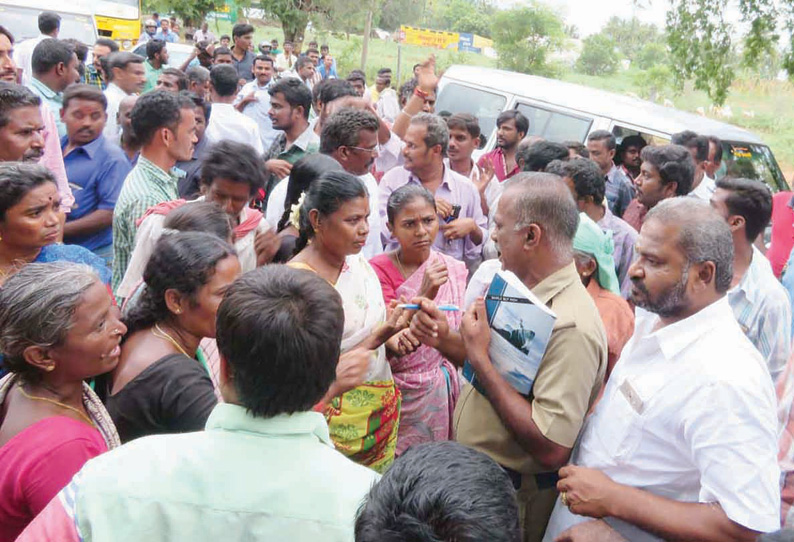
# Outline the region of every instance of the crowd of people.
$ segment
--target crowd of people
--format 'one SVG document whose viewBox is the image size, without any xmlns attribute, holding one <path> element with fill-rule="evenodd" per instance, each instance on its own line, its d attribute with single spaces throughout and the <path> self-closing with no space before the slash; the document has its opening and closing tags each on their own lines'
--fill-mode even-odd
<svg viewBox="0 0 794 542">
<path fill-rule="evenodd" d="M 155 17 L 144 24 L 145 59 L 102 37 L 93 46 L 93 64 L 82 66 L 72 43 L 58 39 L 58 14 L 43 12 L 36 42 L 16 44 L 11 30 L 0 26 L 0 379 L 0 541 L 208 540 L 504 541 L 793 540 L 785 528 L 794 518 L 794 369 L 792 316 L 794 220 L 791 191 L 774 195 L 762 181 L 738 177 L 721 167 L 723 144 L 714 136 L 684 130 L 664 145 L 596 129 L 582 142 L 549 142 L 535 135 L 527 117 L 508 109 L 496 118 L 496 148 L 474 159 L 487 138 L 477 117 L 463 112 L 435 112 L 438 78 L 432 56 L 396 91 L 385 67 L 370 88 L 361 70 L 341 77 L 326 46 L 297 55 L 290 44 L 264 43 L 253 53 L 253 27 L 240 22 L 218 45 L 205 23 L 194 35 L 196 51 L 180 68 L 170 66 L 167 45 L 179 34 L 174 20 Z M 486 295 L 497 272 L 508 272 L 554 313 L 555 321 L 529 394 L 518 393 L 494 363 Z M 771 248 L 763 237 L 774 216 Z M 478 386 L 461 370 L 470 366 Z"/>
</svg>

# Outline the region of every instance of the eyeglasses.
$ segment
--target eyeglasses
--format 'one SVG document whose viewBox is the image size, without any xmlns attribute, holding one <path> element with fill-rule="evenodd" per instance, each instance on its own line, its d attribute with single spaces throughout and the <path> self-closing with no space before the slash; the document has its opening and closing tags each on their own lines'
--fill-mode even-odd
<svg viewBox="0 0 794 542">
<path fill-rule="evenodd" d="M 347 146 L 347 148 L 353 149 L 361 151 L 372 154 L 378 152 L 378 145 L 368 148 L 359 147 L 355 146 Z"/>
</svg>

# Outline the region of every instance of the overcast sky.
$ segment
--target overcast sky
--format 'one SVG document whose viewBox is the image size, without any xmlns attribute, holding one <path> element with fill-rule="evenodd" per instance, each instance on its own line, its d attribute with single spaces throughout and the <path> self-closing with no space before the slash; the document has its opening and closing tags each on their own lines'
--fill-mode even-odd
<svg viewBox="0 0 794 542">
<path fill-rule="evenodd" d="M 582 38 L 598 32 L 612 15 L 616 15 L 622 18 L 630 18 L 635 15 L 644 22 L 654 23 L 661 28 L 665 23 L 665 14 L 670 4 L 668 0 L 654 0 L 650 6 L 648 1 L 638 3 L 647 7 L 639 7 L 630 0 L 546 0 L 545 3 L 561 14 L 568 24 L 574 24 L 579 30 Z M 522 3 L 521 0 L 496 0 L 498 6 L 507 7 Z"/>
</svg>

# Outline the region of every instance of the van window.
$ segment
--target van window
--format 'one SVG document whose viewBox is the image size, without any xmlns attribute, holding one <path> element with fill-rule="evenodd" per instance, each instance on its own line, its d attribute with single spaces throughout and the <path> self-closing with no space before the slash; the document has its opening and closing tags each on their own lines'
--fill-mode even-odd
<svg viewBox="0 0 794 542">
<path fill-rule="evenodd" d="M 492 93 L 451 82 L 443 87 L 437 99 L 435 107 L 436 114 L 445 111 L 452 113 L 468 113 L 478 118 L 483 141 L 487 141 L 495 129 L 497 117 L 504 107 L 507 99 L 501 95 Z"/>
<path fill-rule="evenodd" d="M 775 192 L 789 189 L 782 173 L 770 149 L 764 145 L 723 141 L 723 151 L 722 164 L 716 175 L 718 179 L 724 176 L 735 177 L 741 177 L 760 180 L 764 182 Z"/>
<path fill-rule="evenodd" d="M 38 16 L 41 10 L 36 8 L 6 5 L 0 5 L 0 20 L 4 26 L 12 32 L 18 44 L 26 39 L 36 37 L 40 34 L 37 24 Z M 93 22 L 90 16 L 86 15 L 58 12 L 61 17 L 59 39 L 72 38 L 89 45 L 94 43 L 96 39 Z"/>
<path fill-rule="evenodd" d="M 587 119 L 544 109 L 533 105 L 518 103 L 516 109 L 527 117 L 529 121 L 529 135 L 536 135 L 553 142 L 574 141 L 583 142 L 590 128 L 593 119 Z"/>
</svg>

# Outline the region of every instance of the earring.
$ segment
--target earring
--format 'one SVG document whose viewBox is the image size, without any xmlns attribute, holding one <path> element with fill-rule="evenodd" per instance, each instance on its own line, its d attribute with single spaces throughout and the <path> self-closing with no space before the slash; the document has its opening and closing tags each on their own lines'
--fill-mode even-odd
<svg viewBox="0 0 794 542">
<path fill-rule="evenodd" d="M 174 312 L 177 314 L 181 314 L 182 310 L 181 312 L 181 309 L 178 309 Z"/>
<path fill-rule="evenodd" d="M 46 372 L 50 372 L 54 370 L 55 369 L 55 365 L 54 364 L 52 365 L 48 365 L 45 369 Z"/>
</svg>

